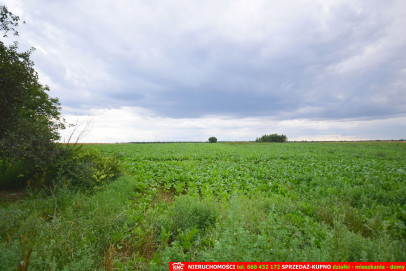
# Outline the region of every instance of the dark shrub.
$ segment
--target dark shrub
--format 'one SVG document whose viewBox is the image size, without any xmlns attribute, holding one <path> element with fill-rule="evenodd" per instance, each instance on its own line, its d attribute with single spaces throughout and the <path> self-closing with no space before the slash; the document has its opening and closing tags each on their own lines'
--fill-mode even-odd
<svg viewBox="0 0 406 271">
<path fill-rule="evenodd" d="M 279 135 L 275 133 L 276 134 L 264 135 L 261 137 L 256 139 L 256 142 L 286 142 L 287 140 L 287 139 L 286 135 Z"/>
<path fill-rule="evenodd" d="M 49 177 L 53 178 L 50 181 L 57 185 L 64 185 L 75 189 L 89 191 L 98 190 L 104 187 L 106 183 L 120 175 L 120 163 L 118 157 L 111 155 L 106 155 L 101 153 L 95 149 L 90 149 L 78 147 L 72 148 L 67 147 L 62 157 L 54 167 Z"/>
</svg>

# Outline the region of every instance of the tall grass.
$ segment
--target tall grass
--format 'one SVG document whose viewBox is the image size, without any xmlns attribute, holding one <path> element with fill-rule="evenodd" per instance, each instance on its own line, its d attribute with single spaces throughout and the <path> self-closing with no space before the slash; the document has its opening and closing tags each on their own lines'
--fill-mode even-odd
<svg viewBox="0 0 406 271">
<path fill-rule="evenodd" d="M 32 248 L 32 253 L 30 257 L 30 270 L 104 270 L 104 256 L 113 240 L 114 233 L 122 227 L 125 222 L 128 211 L 127 199 L 131 197 L 132 192 L 136 185 L 132 177 L 122 177 L 117 181 L 108 185 L 107 189 L 91 196 L 82 193 L 64 189 L 60 190 L 52 196 L 33 194 L 23 201 L 1 206 L 0 211 L 0 217 L 5 218 L 0 220 L 0 270 L 15 270 L 19 262 L 23 260 L 28 251 Z"/>
</svg>

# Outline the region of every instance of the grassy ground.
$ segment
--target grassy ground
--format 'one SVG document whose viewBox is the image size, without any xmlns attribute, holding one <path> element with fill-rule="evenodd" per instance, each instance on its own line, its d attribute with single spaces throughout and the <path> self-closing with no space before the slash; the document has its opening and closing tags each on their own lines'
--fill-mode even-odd
<svg viewBox="0 0 406 271">
<path fill-rule="evenodd" d="M 37 191 L 15 198 L 3 196 L 0 208 L 0 270 L 15 270 L 18 263 L 31 252 L 29 270 L 168 270 L 168 261 L 406 261 L 406 185 L 406 143 L 291 143 L 287 144 L 225 143 L 207 144 L 181 143 L 176 144 L 129 144 L 92 146 L 105 153 L 115 153 L 121 156 L 126 174 L 93 195 L 61 189 L 50 196 Z"/>
</svg>

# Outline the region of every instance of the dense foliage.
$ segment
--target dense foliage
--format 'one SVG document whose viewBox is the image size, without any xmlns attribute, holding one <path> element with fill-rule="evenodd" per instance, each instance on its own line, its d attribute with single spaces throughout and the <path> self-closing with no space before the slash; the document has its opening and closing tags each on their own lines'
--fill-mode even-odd
<svg viewBox="0 0 406 271">
<path fill-rule="evenodd" d="M 256 142 L 286 142 L 287 140 L 287 139 L 286 135 L 279 135 L 275 133 L 273 134 L 268 135 L 264 135 L 261 137 L 256 139 Z"/>
<path fill-rule="evenodd" d="M 55 143 L 59 138 L 59 130 L 64 128 L 64 123 L 60 113 L 61 108 L 58 99 L 49 97 L 48 92 L 49 88 L 39 83 L 37 73 L 34 68 L 34 64 L 30 58 L 33 49 L 20 53 L 16 42 L 8 46 L 0 40 L 0 176 L 0 189 L 6 189 L 22 187 L 28 184 L 37 187 L 56 188 L 61 186 L 88 191 L 93 191 L 105 186 L 108 181 L 119 174 L 120 170 L 118 161 L 115 157 L 103 156 L 96 151 L 84 150 L 76 145 L 63 145 Z M 18 25 L 20 18 L 14 15 L 4 6 L 0 6 L 0 31 L 4 32 L 3 38 L 7 38 L 7 33 L 11 31 L 15 35 L 19 35 L 15 29 Z"/>
<path fill-rule="evenodd" d="M 301 143 L 279 144 L 231 143 L 211 144 L 175 143 L 169 144 L 125 144 L 96 146 L 103 156 L 118 155 L 126 167 L 127 175 L 107 185 L 107 189 L 91 195 L 63 190 L 51 197 L 42 198 L 35 194 L 20 202 L 0 204 L 0 216 L 8 219 L 0 221 L 0 270 L 12 270 L 32 248 L 30 270 L 168 270 L 168 261 L 402 261 L 406 261 L 406 159 L 406 143 Z"/>
<path fill-rule="evenodd" d="M 215 137 L 210 137 L 208 140 L 209 143 L 216 143 L 217 142 L 217 138 Z"/>
<path fill-rule="evenodd" d="M 58 130 L 64 127 L 60 114 L 60 106 L 58 99 L 50 98 L 47 92 L 49 88 L 38 83 L 38 75 L 34 68 L 34 64 L 30 58 L 33 49 L 19 53 L 17 41 L 8 46 L 4 42 L 0 41 L 0 158 L 1 168 L 10 171 L 19 172 L 21 182 L 31 179 L 36 180 L 40 179 L 49 164 L 53 163 L 59 155 L 59 151 L 55 143 L 59 138 Z M 1 16 L 0 20 L 1 24 L 0 30 L 4 31 L 3 39 L 8 31 L 12 31 L 17 34 L 14 29 L 18 24 L 19 18 L 8 11 L 5 6 L 0 6 L 0 12 Z M 12 185 L 18 185 L 15 181 Z"/>
<path fill-rule="evenodd" d="M 67 146 L 69 147 L 64 148 L 63 154 L 53 166 L 49 168 L 47 181 L 51 182 L 47 184 L 57 188 L 63 186 L 75 190 L 80 190 L 90 192 L 104 188 L 107 183 L 121 174 L 121 166 L 117 156 L 113 154 L 111 155 L 106 155 L 101 153 L 95 149 L 91 148 L 82 148 L 83 146 L 76 148 Z"/>
</svg>

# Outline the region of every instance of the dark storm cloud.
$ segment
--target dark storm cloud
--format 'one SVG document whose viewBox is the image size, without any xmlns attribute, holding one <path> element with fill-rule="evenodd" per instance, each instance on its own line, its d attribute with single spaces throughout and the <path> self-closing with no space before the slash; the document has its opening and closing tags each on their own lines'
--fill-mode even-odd
<svg viewBox="0 0 406 271">
<path fill-rule="evenodd" d="M 195 4 L 185 1 L 132 1 L 114 4 L 102 1 L 96 5 L 91 1 L 33 1 L 20 1 L 16 7 L 27 17 L 26 42 L 38 48 L 35 58 L 40 73 L 46 76 L 54 94 L 61 98 L 62 104 L 72 108 L 115 108 L 130 106 L 146 108 L 156 115 L 177 118 L 194 118 L 219 115 L 239 118 L 243 117 L 270 116 L 276 119 L 292 119 L 301 118 L 314 119 L 381 118 L 406 115 L 406 61 L 404 54 L 406 47 L 406 21 L 401 11 L 406 9 L 405 1 L 311 1 L 307 2 L 265 1 L 206 1 Z"/>
</svg>

